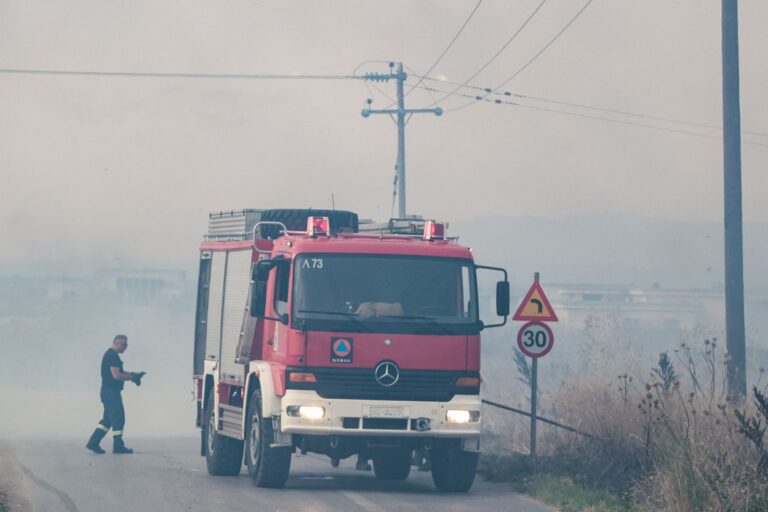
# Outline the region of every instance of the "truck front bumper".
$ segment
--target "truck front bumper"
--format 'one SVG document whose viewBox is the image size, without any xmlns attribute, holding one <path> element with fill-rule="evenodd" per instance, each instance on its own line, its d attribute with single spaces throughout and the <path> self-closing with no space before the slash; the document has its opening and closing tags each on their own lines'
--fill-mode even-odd
<svg viewBox="0 0 768 512">
<path fill-rule="evenodd" d="M 481 426 L 481 401 L 478 395 L 457 395 L 447 402 L 395 401 L 340 399 L 324 399 L 312 390 L 287 390 L 281 401 L 280 427 L 283 433 L 325 436 L 401 436 L 459 438 L 479 438 Z"/>
</svg>

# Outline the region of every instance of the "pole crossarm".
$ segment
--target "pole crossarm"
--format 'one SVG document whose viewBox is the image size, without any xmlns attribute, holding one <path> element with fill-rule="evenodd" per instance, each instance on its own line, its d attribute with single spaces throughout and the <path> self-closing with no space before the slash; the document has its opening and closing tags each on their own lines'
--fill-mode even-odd
<svg viewBox="0 0 768 512">
<path fill-rule="evenodd" d="M 365 109 L 361 112 L 363 117 L 367 117 L 372 114 L 399 114 L 402 112 L 403 114 L 424 113 L 432 113 L 437 116 L 441 116 L 444 112 L 442 108 L 438 107 L 436 108 L 410 109 L 405 109 L 401 111 L 398 109 L 381 109 L 379 110 Z"/>
<path fill-rule="evenodd" d="M 391 73 L 367 73 L 363 76 L 363 80 L 380 81 L 396 80 L 397 90 L 397 109 L 384 109 L 374 110 L 369 108 L 373 100 L 369 98 L 366 106 L 360 114 L 366 119 L 372 114 L 384 114 L 396 117 L 396 122 L 398 129 L 398 153 L 396 169 L 397 173 L 396 181 L 398 204 L 398 218 L 406 218 L 405 159 L 405 134 L 406 116 L 423 113 L 431 113 L 441 117 L 444 111 L 440 108 L 406 109 L 404 101 L 404 81 L 408 78 L 403 68 L 403 64 L 390 62 Z"/>
</svg>

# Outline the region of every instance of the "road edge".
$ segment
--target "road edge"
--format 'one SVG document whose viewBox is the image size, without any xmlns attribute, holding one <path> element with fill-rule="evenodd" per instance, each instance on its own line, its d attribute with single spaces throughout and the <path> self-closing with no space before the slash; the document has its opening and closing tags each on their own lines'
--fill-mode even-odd
<svg viewBox="0 0 768 512">
<path fill-rule="evenodd" d="M 0 440 L 0 512 L 33 512 L 30 496 L 29 482 L 19 464 L 13 447 L 8 441 Z"/>
</svg>

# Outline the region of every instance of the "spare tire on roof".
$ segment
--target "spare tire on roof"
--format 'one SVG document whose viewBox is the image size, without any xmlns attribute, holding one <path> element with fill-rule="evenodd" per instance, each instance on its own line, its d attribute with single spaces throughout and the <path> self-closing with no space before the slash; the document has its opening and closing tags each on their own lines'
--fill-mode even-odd
<svg viewBox="0 0 768 512">
<path fill-rule="evenodd" d="M 322 217 L 329 217 L 332 233 L 336 233 L 343 230 L 358 231 L 358 215 L 352 211 L 336 210 L 296 209 L 272 209 L 261 212 L 261 221 L 282 222 L 288 230 L 295 231 L 305 231 L 307 223 L 307 218 L 311 216 Z M 260 238 L 267 238 L 274 239 L 280 236 L 281 227 L 276 225 L 263 225 L 259 227 L 260 234 Z"/>
</svg>

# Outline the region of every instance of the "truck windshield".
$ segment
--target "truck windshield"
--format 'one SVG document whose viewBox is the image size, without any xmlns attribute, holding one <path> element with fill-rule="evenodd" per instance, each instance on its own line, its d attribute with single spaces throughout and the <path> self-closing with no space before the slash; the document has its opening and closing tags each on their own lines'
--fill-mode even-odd
<svg viewBox="0 0 768 512">
<path fill-rule="evenodd" d="M 471 334 L 479 331 L 474 268 L 471 261 L 436 257 L 320 254 L 301 254 L 294 260 L 293 301 L 294 327 L 306 330 L 321 330 L 355 332 L 426 333 L 437 334 Z"/>
</svg>

